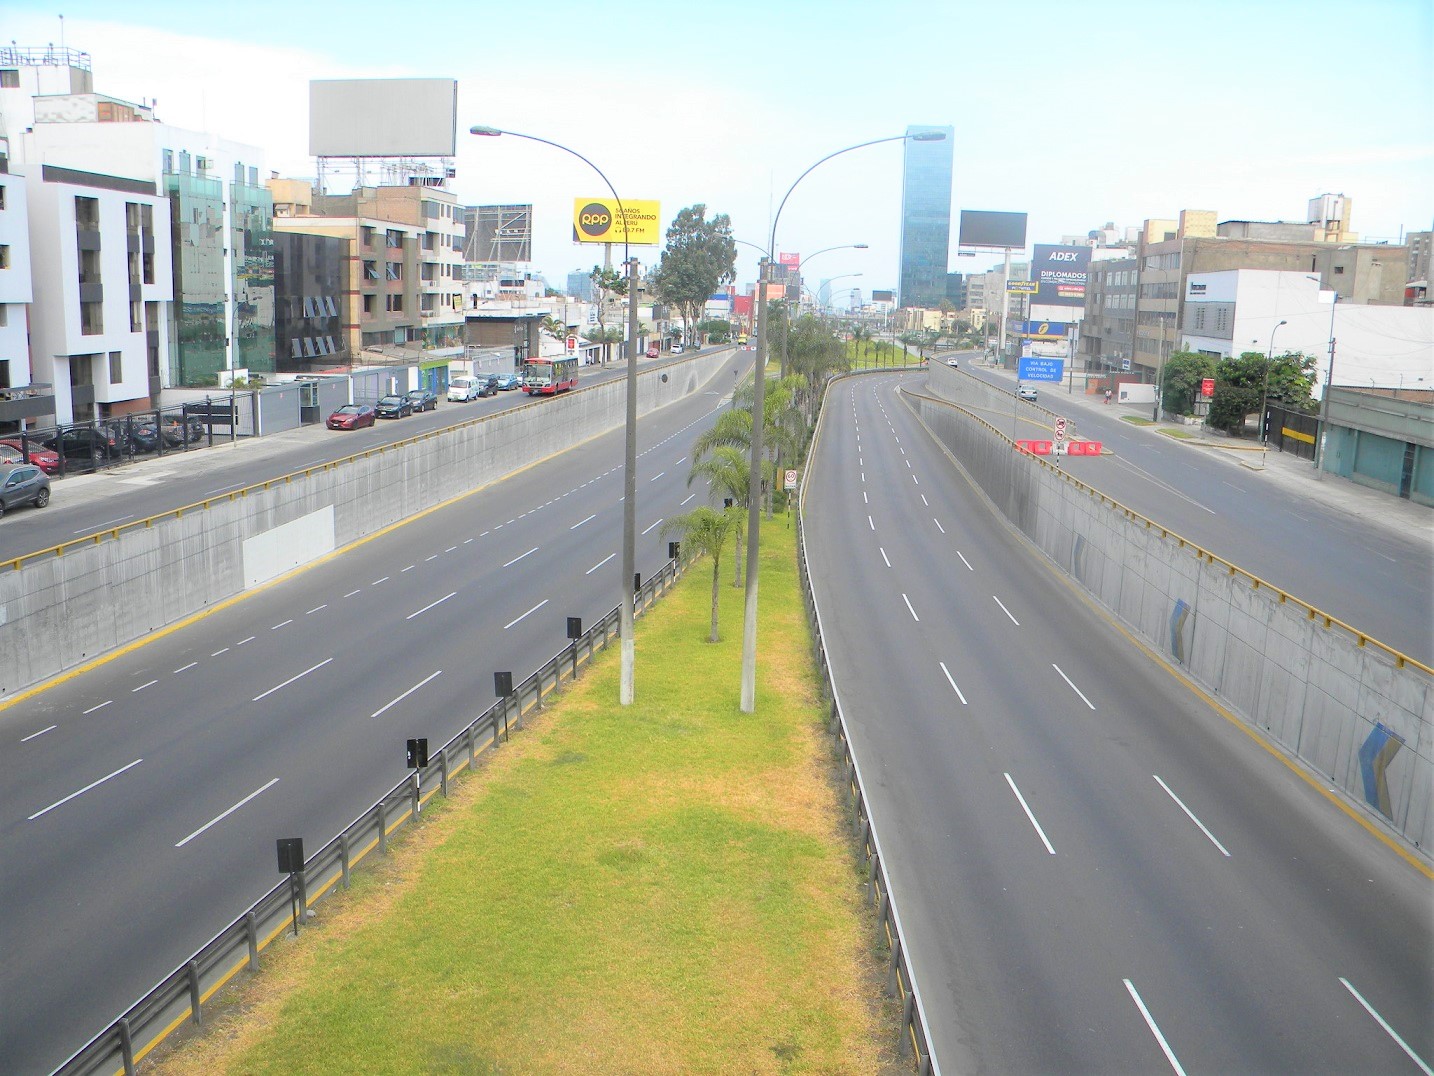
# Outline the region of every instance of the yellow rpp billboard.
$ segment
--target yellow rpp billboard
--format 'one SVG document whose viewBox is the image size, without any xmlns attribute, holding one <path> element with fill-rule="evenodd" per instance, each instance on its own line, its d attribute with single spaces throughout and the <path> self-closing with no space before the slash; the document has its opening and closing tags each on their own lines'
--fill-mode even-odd
<svg viewBox="0 0 1434 1076">
<path fill-rule="evenodd" d="M 662 241 L 659 201 L 623 199 L 622 208 L 625 212 L 625 220 L 618 210 L 618 203 L 611 197 L 596 198 L 577 198 L 574 203 L 573 230 L 574 241 L 582 243 L 623 243 L 625 239 L 631 245 L 659 245 Z"/>
</svg>

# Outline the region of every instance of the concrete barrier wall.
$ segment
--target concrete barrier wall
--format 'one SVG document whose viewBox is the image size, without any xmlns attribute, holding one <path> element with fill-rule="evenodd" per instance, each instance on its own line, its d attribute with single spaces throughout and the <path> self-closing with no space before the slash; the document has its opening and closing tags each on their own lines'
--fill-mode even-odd
<svg viewBox="0 0 1434 1076">
<path fill-rule="evenodd" d="M 626 383 L 621 379 L 547 399 L 540 399 L 460 425 L 232 493 L 144 524 L 130 525 L 0 575 L 0 697 L 67 670 L 246 590 L 245 543 L 307 518 L 333 519 L 333 541 L 337 548 L 624 424 Z M 638 414 L 645 414 L 703 389 L 731 353 L 715 352 L 640 373 L 638 383 Z M 325 543 L 312 542 L 311 555 L 318 555 Z"/>
<path fill-rule="evenodd" d="M 1236 712 L 1422 849 L 1434 836 L 1434 680 L 1430 671 L 1118 504 L 1042 459 L 1021 453 L 979 414 L 991 404 L 989 387 L 959 371 L 933 369 L 930 387 L 960 403 L 908 390 L 907 397 L 925 424 L 1008 520 L 1133 632 Z"/>
</svg>

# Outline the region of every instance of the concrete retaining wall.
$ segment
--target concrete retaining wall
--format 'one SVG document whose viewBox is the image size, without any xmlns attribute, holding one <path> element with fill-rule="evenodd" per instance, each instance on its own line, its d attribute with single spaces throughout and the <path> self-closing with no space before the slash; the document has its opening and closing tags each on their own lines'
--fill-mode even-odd
<svg viewBox="0 0 1434 1076">
<path fill-rule="evenodd" d="M 63 555 L 38 558 L 0 576 L 0 697 L 44 680 L 246 590 L 246 542 L 254 583 L 274 575 L 272 558 L 261 554 L 263 537 L 292 524 L 308 535 L 301 563 L 461 494 L 500 479 L 513 471 L 622 425 L 625 413 L 625 382 L 620 379 L 548 399 L 540 399 L 444 430 L 242 490 L 66 548 Z M 717 351 L 640 373 L 638 384 L 638 414 L 643 415 L 702 389 L 730 355 Z M 317 536 L 308 534 L 322 520 Z"/>
<path fill-rule="evenodd" d="M 1380 817 L 1417 847 L 1425 848 L 1434 836 L 1434 680 L 1426 669 L 1129 510 L 1042 460 L 1017 452 L 1009 440 L 979 417 L 997 391 L 962 373 L 933 367 L 932 388 L 960 404 L 911 392 L 906 394 L 925 424 L 1010 522 L 1129 628 L 1233 710 Z"/>
</svg>

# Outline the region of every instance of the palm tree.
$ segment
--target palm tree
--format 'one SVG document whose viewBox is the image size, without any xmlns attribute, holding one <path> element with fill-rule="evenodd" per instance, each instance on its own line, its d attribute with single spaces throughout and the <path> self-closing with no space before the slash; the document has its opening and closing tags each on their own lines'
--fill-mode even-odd
<svg viewBox="0 0 1434 1076">
<path fill-rule="evenodd" d="M 736 508 L 746 508 L 750 487 L 750 473 L 748 457 L 742 449 L 732 444 L 721 444 L 712 449 L 711 454 L 698 459 L 694 448 L 694 460 L 687 482 L 689 488 L 699 476 L 709 481 L 709 495 L 714 501 L 718 498 L 729 499 Z M 742 538 L 744 529 L 741 515 L 738 511 L 735 525 L 736 539 L 734 588 L 742 586 Z"/>
<path fill-rule="evenodd" d="M 661 531 L 663 537 L 678 533 L 684 552 L 690 556 L 711 555 L 713 560 L 711 603 L 711 618 L 709 642 L 715 643 L 719 641 L 718 626 L 720 555 L 740 512 L 736 510 L 725 512 L 702 506 L 687 514 L 675 517 L 664 524 Z"/>
<path fill-rule="evenodd" d="M 560 319 L 550 316 L 544 316 L 541 321 L 539 327 L 541 332 L 545 333 L 557 340 L 565 342 L 568 332 L 568 326 Z"/>
</svg>

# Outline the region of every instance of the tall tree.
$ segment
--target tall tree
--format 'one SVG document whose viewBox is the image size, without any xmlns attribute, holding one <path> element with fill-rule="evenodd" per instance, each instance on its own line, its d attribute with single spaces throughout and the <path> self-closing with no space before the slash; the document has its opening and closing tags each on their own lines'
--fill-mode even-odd
<svg viewBox="0 0 1434 1076">
<path fill-rule="evenodd" d="M 595 265 L 588 275 L 593 284 L 597 318 L 601 335 L 596 338 L 585 333 L 585 337 L 591 340 L 599 340 L 604 343 L 604 362 L 608 357 L 608 343 L 610 339 L 605 332 L 606 328 L 605 320 L 608 304 L 612 299 L 626 297 L 629 283 L 624 275 L 615 269 Z"/>
<path fill-rule="evenodd" d="M 666 243 L 660 263 L 650 274 L 650 283 L 658 299 L 678 308 L 689 331 L 697 325 L 709 297 L 722 285 L 735 280 L 736 244 L 732 237 L 730 218 L 724 213 L 707 220 L 707 206 L 700 203 L 679 211 L 666 233 Z"/>
<path fill-rule="evenodd" d="M 709 496 L 713 501 L 730 499 L 734 508 L 747 507 L 750 484 L 750 472 L 747 455 L 742 448 L 732 444 L 719 444 L 707 455 L 697 458 L 694 450 L 694 460 L 687 482 L 689 488 L 697 478 L 705 478 L 709 483 Z M 742 583 L 743 518 L 739 511 L 735 528 L 735 573 L 733 587 L 740 587 Z M 746 428 L 750 432 L 750 420 Z"/>
<path fill-rule="evenodd" d="M 1177 350 L 1171 354 L 1164 367 L 1162 391 L 1162 409 L 1172 414 L 1189 415 L 1194 413 L 1194 405 L 1203 380 L 1215 376 L 1217 361 L 1215 357 L 1194 352 Z"/>
</svg>

